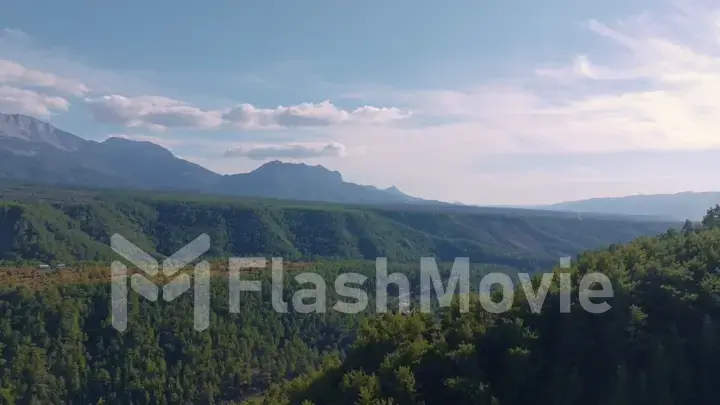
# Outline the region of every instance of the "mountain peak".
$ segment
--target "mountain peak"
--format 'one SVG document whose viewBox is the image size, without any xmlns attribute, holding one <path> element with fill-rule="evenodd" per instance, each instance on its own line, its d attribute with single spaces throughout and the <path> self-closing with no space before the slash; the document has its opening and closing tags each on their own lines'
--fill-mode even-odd
<svg viewBox="0 0 720 405">
<path fill-rule="evenodd" d="M 286 168 L 317 168 L 330 171 L 322 165 L 310 165 L 302 162 L 296 163 L 288 162 L 284 162 L 276 159 L 265 163 L 259 166 L 256 170 L 259 170 L 263 168 L 279 167 Z"/>
<path fill-rule="evenodd" d="M 8 114 L 0 113 L 0 137 L 10 138 L 34 144 L 46 144 L 58 149 L 69 151 L 73 151 L 82 148 L 87 141 L 81 138 L 58 129 L 52 125 L 36 118 L 20 114 Z"/>
<path fill-rule="evenodd" d="M 258 174 L 265 173 L 273 173 L 279 175 L 291 177 L 301 176 L 305 177 L 307 176 L 324 180 L 337 181 L 342 182 L 343 180 L 342 175 L 337 171 L 333 171 L 321 165 L 309 165 L 305 163 L 295 163 L 283 162 L 279 160 L 273 160 L 262 165 L 250 173 Z"/>
</svg>

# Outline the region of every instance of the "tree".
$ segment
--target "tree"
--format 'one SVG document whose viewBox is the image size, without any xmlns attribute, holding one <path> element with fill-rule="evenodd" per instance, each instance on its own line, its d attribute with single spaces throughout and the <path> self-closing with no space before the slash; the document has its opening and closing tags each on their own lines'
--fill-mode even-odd
<svg viewBox="0 0 720 405">
<path fill-rule="evenodd" d="M 686 234 L 692 233 L 694 231 L 695 227 L 693 223 L 693 222 L 688 219 L 689 220 L 686 220 L 682 228 L 683 233 Z"/>
<path fill-rule="evenodd" d="M 707 212 L 702 221 L 702 226 L 708 228 L 712 228 L 720 226 L 720 205 L 716 204 L 715 207 L 708 209 Z"/>
</svg>

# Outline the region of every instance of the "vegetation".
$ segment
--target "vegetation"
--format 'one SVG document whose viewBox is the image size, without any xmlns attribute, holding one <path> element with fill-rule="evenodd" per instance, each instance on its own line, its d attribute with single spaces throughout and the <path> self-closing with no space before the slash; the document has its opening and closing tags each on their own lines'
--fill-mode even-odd
<svg viewBox="0 0 720 405">
<path fill-rule="evenodd" d="M 283 302 L 288 302 L 289 312 L 284 314 L 273 311 L 269 274 L 246 273 L 244 278 L 260 280 L 265 285 L 261 293 L 242 293 L 237 300 L 239 313 L 230 313 L 228 277 L 214 277 L 212 285 L 210 327 L 199 333 L 193 329 L 193 297 L 187 293 L 170 302 L 150 302 L 133 293 L 128 298 L 128 329 L 122 334 L 111 327 L 110 289 L 107 283 L 67 284 L 61 273 L 43 275 L 48 280 L 58 277 L 54 283 L 19 285 L 23 278 L 10 278 L 0 292 L 0 404 L 117 405 L 138 404 L 225 404 L 258 394 L 270 384 L 333 364 L 345 357 L 345 352 L 353 340 L 360 320 L 374 313 L 374 262 L 321 262 L 303 269 L 317 273 L 327 280 L 327 304 L 330 309 L 337 301 L 352 302 L 336 293 L 332 281 L 341 273 L 352 271 L 368 276 L 365 286 L 370 298 L 367 310 L 355 315 L 336 312 L 301 314 L 294 313 L 292 296 L 301 287 L 289 272 L 284 278 Z M 414 286 L 418 284 L 416 266 L 390 264 L 388 271 L 406 273 Z M 475 266 L 473 270 L 475 285 L 484 273 L 503 269 Z M 390 309 L 397 308 L 397 291 L 390 289 Z M 449 266 L 440 264 L 441 273 L 447 276 Z"/>
<path fill-rule="evenodd" d="M 472 261 L 534 269 L 553 265 L 558 257 L 628 241 L 640 236 L 658 234 L 676 223 L 595 218 L 518 211 L 493 213 L 465 210 L 345 206 L 263 200 L 249 200 L 202 196 L 191 197 L 166 194 L 105 192 L 81 190 L 48 190 L 27 186 L 4 189 L 0 202 L 0 261 L 18 265 L 28 262 L 64 263 L 82 261 L 109 262 L 117 256 L 108 247 L 111 234 L 119 233 L 143 249 L 158 256 L 169 255 L 202 233 L 210 234 L 212 246 L 206 257 L 225 258 L 232 256 L 281 256 L 287 260 L 306 261 L 322 258 L 343 259 L 374 259 L 381 255 L 397 261 L 416 261 L 422 256 L 434 256 L 443 261 L 451 261 L 458 256 L 469 256 Z"/>
<path fill-rule="evenodd" d="M 209 329 L 199 333 L 193 329 L 193 295 L 185 293 L 172 302 L 149 302 L 132 292 L 128 299 L 129 328 L 121 334 L 112 327 L 107 265 L 73 265 L 72 269 L 48 273 L 4 269 L 0 282 L 0 405 L 174 405 L 197 404 L 228 405 L 393 405 L 438 404 L 518 405 L 715 404 L 720 392 L 714 366 L 720 362 L 720 221 L 720 206 L 711 209 L 701 223 L 672 228 L 655 237 L 641 237 L 625 245 L 612 244 L 615 240 L 653 233 L 662 223 L 529 215 L 514 216 L 471 212 L 351 208 L 328 205 L 283 203 L 263 200 L 184 199 L 153 194 L 74 193 L 40 197 L 15 194 L 0 205 L 0 252 L 6 260 L 116 260 L 105 243 L 115 231 L 160 257 L 176 250 L 202 232 L 211 234 L 214 272 Z M 522 290 L 516 291 L 510 312 L 491 314 L 479 305 L 477 291 L 471 293 L 470 313 L 461 313 L 458 302 L 429 314 L 397 312 L 397 290 L 390 287 L 390 313 L 377 314 L 374 309 L 374 263 L 362 259 L 388 255 L 391 272 L 402 272 L 417 286 L 419 256 L 438 256 L 445 277 L 455 256 L 471 256 L 471 286 L 490 271 L 512 272 L 556 262 L 558 256 L 603 243 L 609 248 L 580 254 L 571 269 L 555 269 L 555 273 L 568 272 L 572 277 L 571 311 L 563 314 L 557 276 L 540 313 L 531 312 Z M 230 313 L 230 296 L 223 261 L 230 255 L 279 256 L 296 261 L 292 271 L 313 271 L 328 281 L 349 270 L 365 274 L 370 304 L 362 313 L 294 313 L 293 294 L 303 287 L 287 274 L 283 298 L 290 308 L 288 314 L 274 311 L 268 271 L 243 272 L 243 277 L 263 280 L 263 291 L 240 293 L 238 313 Z M 578 305 L 579 277 L 592 272 L 605 273 L 612 281 L 614 291 L 609 312 L 589 314 Z M 332 282 L 327 282 L 327 307 L 348 299 L 337 294 Z"/>
<path fill-rule="evenodd" d="M 642 238 L 625 246 L 615 246 L 607 250 L 582 254 L 569 271 L 573 280 L 574 292 L 570 313 L 559 313 L 560 297 L 556 282 L 539 313 L 533 313 L 524 299 L 516 296 L 512 310 L 498 315 L 486 312 L 473 300 L 470 312 L 462 315 L 457 304 L 438 315 L 414 313 L 409 316 L 390 314 L 364 320 L 359 330 L 357 339 L 344 360 L 289 382 L 273 386 L 265 396 L 248 402 L 263 405 L 310 404 L 454 404 L 551 405 L 565 404 L 602 405 L 631 404 L 715 404 L 720 393 L 716 368 L 720 361 L 720 231 L 713 219 L 720 215 L 720 206 L 708 211 L 703 229 L 671 230 L 656 238 Z M 591 272 L 603 272 L 612 280 L 614 291 L 610 310 L 601 314 L 586 313 L 578 306 L 578 278 Z"/>
</svg>

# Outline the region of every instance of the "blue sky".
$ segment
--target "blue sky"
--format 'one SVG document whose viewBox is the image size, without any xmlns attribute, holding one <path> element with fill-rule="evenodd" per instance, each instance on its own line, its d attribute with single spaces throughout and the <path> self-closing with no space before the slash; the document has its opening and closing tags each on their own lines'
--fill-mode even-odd
<svg viewBox="0 0 720 405">
<path fill-rule="evenodd" d="M 346 180 L 383 187 L 395 185 L 407 193 L 423 197 L 480 204 L 534 204 L 602 196 L 720 189 L 712 173 L 720 164 L 720 113 L 720 7 L 711 1 L 610 0 L 594 2 L 572 0 L 536 1 L 328 1 L 190 1 L 56 2 L 28 0 L 3 9 L 0 22 L 0 112 L 31 114 L 86 138 L 100 141 L 114 135 L 159 143 L 184 158 L 223 173 L 246 172 L 274 158 L 318 164 L 342 172 Z"/>
</svg>

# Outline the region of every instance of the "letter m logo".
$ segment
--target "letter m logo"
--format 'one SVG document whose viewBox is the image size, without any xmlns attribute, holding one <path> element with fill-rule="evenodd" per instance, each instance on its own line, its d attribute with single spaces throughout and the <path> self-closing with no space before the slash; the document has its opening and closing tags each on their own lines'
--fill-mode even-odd
<svg viewBox="0 0 720 405">
<path fill-rule="evenodd" d="M 112 325 L 121 332 L 127 329 L 127 298 L 128 294 L 127 283 L 128 273 L 126 265 L 119 261 L 113 261 L 111 265 L 112 279 L 111 286 L 112 314 Z M 209 325 L 210 266 L 205 260 L 195 265 L 194 272 L 194 325 L 196 330 L 200 331 L 206 329 Z M 111 249 L 150 277 L 156 276 L 159 270 L 158 261 L 117 233 L 111 237 Z M 207 234 L 203 234 L 164 260 L 162 264 L 162 273 L 167 276 L 172 276 L 210 249 L 210 239 Z M 130 278 L 130 285 L 133 290 L 148 300 L 155 302 L 158 298 L 160 288 L 141 274 L 133 274 Z M 181 274 L 161 288 L 164 301 L 172 301 L 191 287 L 192 283 L 189 274 Z"/>
</svg>

